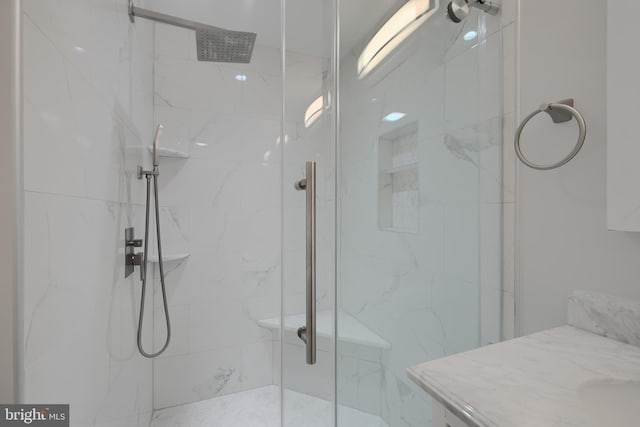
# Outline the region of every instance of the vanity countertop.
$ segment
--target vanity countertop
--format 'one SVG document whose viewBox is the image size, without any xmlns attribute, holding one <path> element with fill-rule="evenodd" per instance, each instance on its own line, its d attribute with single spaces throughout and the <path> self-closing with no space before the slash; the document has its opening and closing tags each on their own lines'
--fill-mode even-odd
<svg viewBox="0 0 640 427">
<path fill-rule="evenodd" d="M 569 427 L 640 426 L 640 418 L 635 418 L 640 410 L 640 348 L 569 326 L 563 326 L 418 365 L 408 369 L 408 376 L 429 394 L 471 427 Z M 626 405 L 623 412 L 616 405 Z M 603 401 L 612 398 L 613 405 Z M 622 422 L 618 418 L 622 412 Z M 625 413 L 628 408 L 632 413 Z"/>
</svg>

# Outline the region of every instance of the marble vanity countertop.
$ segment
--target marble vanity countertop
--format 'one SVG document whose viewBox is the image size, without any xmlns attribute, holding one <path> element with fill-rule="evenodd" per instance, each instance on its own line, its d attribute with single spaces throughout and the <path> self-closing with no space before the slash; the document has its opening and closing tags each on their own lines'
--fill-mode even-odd
<svg viewBox="0 0 640 427">
<path fill-rule="evenodd" d="M 597 410 L 599 397 L 595 402 L 589 392 L 601 386 L 625 390 L 616 401 L 632 397 L 627 390 L 632 388 L 635 393 L 640 384 L 640 348 L 569 326 L 564 326 L 418 365 L 408 369 L 408 376 L 429 394 L 471 427 L 597 427 L 614 425 Z M 635 419 L 633 425 L 640 425 L 640 419 Z"/>
</svg>

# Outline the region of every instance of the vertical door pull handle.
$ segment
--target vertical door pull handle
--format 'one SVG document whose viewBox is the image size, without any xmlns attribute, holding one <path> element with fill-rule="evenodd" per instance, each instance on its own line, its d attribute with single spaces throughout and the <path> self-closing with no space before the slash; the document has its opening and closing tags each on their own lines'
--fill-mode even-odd
<svg viewBox="0 0 640 427">
<path fill-rule="evenodd" d="M 316 161 L 308 161 L 306 164 L 306 178 L 300 180 L 295 183 L 295 189 L 306 192 L 306 325 L 301 327 L 297 331 L 298 337 L 306 344 L 306 363 L 312 365 L 316 363 L 316 250 Z"/>
</svg>

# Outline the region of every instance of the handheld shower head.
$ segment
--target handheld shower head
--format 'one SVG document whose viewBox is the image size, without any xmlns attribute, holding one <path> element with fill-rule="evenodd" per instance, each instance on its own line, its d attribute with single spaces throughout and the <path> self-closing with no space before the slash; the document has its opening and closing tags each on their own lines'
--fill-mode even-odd
<svg viewBox="0 0 640 427">
<path fill-rule="evenodd" d="M 153 151 L 153 167 L 156 168 L 159 166 L 159 145 L 161 136 L 164 128 L 162 124 L 159 124 L 157 127 L 154 140 Z"/>
</svg>

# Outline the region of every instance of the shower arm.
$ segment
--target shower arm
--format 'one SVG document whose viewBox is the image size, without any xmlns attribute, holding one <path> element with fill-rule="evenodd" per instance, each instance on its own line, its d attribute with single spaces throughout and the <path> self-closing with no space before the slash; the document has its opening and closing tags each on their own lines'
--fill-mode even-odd
<svg viewBox="0 0 640 427">
<path fill-rule="evenodd" d="M 134 5 L 133 0 L 129 0 L 129 13 L 130 21 L 134 23 L 136 17 L 180 27 L 192 30 L 204 29 L 220 31 L 224 31 L 224 29 L 217 27 L 200 23 L 185 19 L 169 15 L 138 7 Z"/>
</svg>

